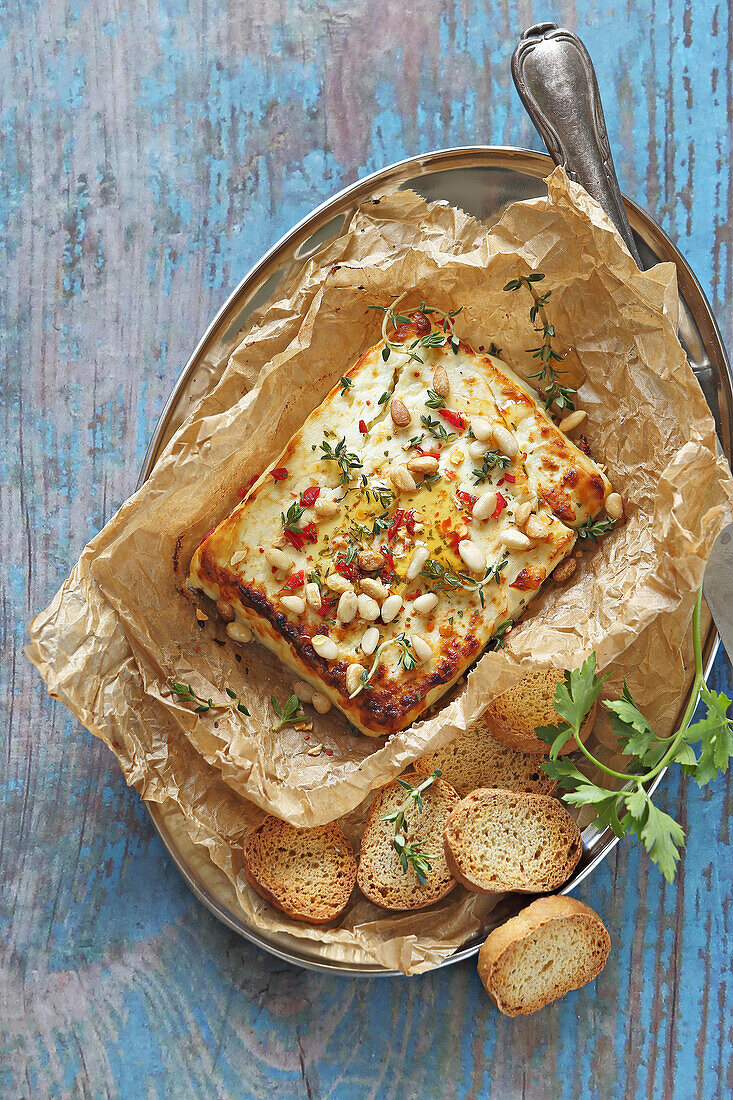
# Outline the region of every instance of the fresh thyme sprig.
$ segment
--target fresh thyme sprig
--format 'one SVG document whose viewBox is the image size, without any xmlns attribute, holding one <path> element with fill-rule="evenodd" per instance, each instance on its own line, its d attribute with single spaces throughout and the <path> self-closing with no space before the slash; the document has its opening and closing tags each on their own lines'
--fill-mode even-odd
<svg viewBox="0 0 733 1100">
<path fill-rule="evenodd" d="M 286 513 L 281 513 L 281 522 L 284 530 L 289 530 L 294 532 L 299 531 L 299 524 L 304 512 L 304 508 L 294 501 L 290 506 Z"/>
<path fill-rule="evenodd" d="M 445 407 L 446 403 L 445 398 L 431 389 L 427 390 L 428 397 L 425 402 L 426 406 L 437 410 Z"/>
<path fill-rule="evenodd" d="M 205 699 L 197 695 L 191 685 L 173 681 L 170 686 L 172 691 L 182 702 L 197 703 L 194 713 L 202 714 L 214 709 L 235 708 L 242 713 L 250 717 L 250 712 L 244 704 L 239 701 L 236 693 L 230 687 L 225 687 L 225 691 L 232 703 L 214 703 L 211 698 Z"/>
<path fill-rule="evenodd" d="M 482 587 L 492 581 L 501 584 L 501 572 L 506 566 L 509 560 L 505 557 L 487 568 L 483 577 L 479 580 L 473 578 L 470 574 L 463 572 L 457 574 L 450 570 L 436 559 L 428 559 L 422 569 L 420 576 L 432 582 L 431 587 L 436 587 L 440 589 L 449 588 L 479 589 L 480 596 Z"/>
<path fill-rule="evenodd" d="M 561 385 L 557 376 L 559 372 L 553 367 L 553 362 L 562 362 L 566 357 L 558 353 L 552 345 L 556 334 L 554 326 L 548 321 L 545 306 L 551 295 L 549 290 L 540 295 L 533 284 L 544 280 L 544 274 L 535 272 L 527 276 L 521 276 L 508 282 L 504 287 L 504 291 L 515 291 L 524 286 L 528 289 L 533 299 L 533 305 L 528 312 L 535 331 L 542 334 L 542 344 L 538 347 L 527 349 L 534 359 L 539 359 L 542 363 L 540 370 L 528 376 L 540 380 L 543 386 L 545 399 L 545 407 L 549 409 L 555 402 L 559 409 L 574 409 L 573 395 L 576 390 Z M 538 327 L 535 323 L 538 316 L 541 322 Z"/>
<path fill-rule="evenodd" d="M 610 517 L 595 520 L 591 517 L 582 525 L 577 529 L 578 538 L 589 539 L 596 544 L 598 541 L 598 537 L 607 533 L 614 529 L 617 521 Z"/>
<path fill-rule="evenodd" d="M 388 648 L 394 645 L 398 646 L 400 650 L 398 665 L 402 666 L 406 671 L 410 671 L 416 667 L 416 660 L 411 642 L 403 631 L 395 637 L 384 641 L 376 648 L 371 668 L 363 670 L 360 676 L 360 682 L 355 691 L 350 694 L 349 698 L 353 699 L 369 684 L 378 666 L 382 653 Z"/>
<path fill-rule="evenodd" d="M 421 423 L 434 438 L 442 442 L 446 443 L 456 438 L 456 433 L 448 432 L 445 428 L 439 421 L 435 420 L 429 415 L 421 416 Z"/>
<path fill-rule="evenodd" d="M 497 628 L 489 642 L 487 648 L 491 651 L 496 651 L 504 647 L 506 639 L 506 634 L 510 632 L 514 625 L 514 620 L 510 619 L 504 622 Z"/>
<path fill-rule="evenodd" d="M 303 710 L 298 696 L 294 693 L 287 700 L 282 708 L 275 697 L 271 696 L 271 705 L 279 720 L 272 728 L 274 732 L 286 725 L 293 724 L 307 720 L 307 716 Z"/>
<path fill-rule="evenodd" d="M 406 780 L 398 777 L 397 782 L 408 792 L 406 798 L 396 810 L 381 817 L 380 821 L 394 824 L 395 828 L 392 840 L 392 845 L 399 857 L 403 872 L 407 873 L 409 865 L 413 866 L 420 887 L 426 885 L 433 861 L 438 858 L 437 854 L 423 852 L 423 841 L 416 839 L 409 843 L 407 839 L 408 825 L 405 815 L 414 805 L 421 814 L 424 805 L 422 795 L 442 774 L 441 769 L 437 769 L 415 788 Z"/>
<path fill-rule="evenodd" d="M 406 315 L 395 312 L 396 308 L 410 292 L 406 291 L 401 295 L 388 307 L 372 305 L 367 308 L 383 313 L 382 334 L 385 346 L 382 351 L 382 360 L 387 361 L 393 351 L 407 354 L 410 359 L 423 364 L 424 360 L 417 354 L 417 349 L 439 347 L 449 345 L 456 355 L 460 347 L 460 341 L 454 331 L 454 319 L 463 308 L 447 313 L 435 306 L 429 306 L 422 300 L 419 309 L 426 316 L 437 312 L 442 318 L 442 332 L 434 330 L 416 339 L 406 347 L 404 342 L 396 342 L 388 338 L 388 326 L 390 322 L 395 332 L 400 324 L 411 324 L 412 318 Z"/>
<path fill-rule="evenodd" d="M 380 485 L 370 485 L 366 474 L 361 474 L 361 483 L 346 490 L 344 495 L 350 492 L 355 492 L 364 498 L 365 502 L 368 503 L 373 499 L 374 503 L 379 505 L 383 508 L 388 508 L 394 499 L 394 492 L 387 487 Z"/>
<path fill-rule="evenodd" d="M 320 457 L 320 461 L 335 461 L 340 471 L 340 482 L 345 485 L 351 481 L 354 470 L 362 468 L 362 463 L 357 454 L 347 451 L 345 436 L 333 448 L 327 440 L 320 442 L 320 448 L 323 453 Z"/>
<path fill-rule="evenodd" d="M 579 731 L 593 702 L 598 698 L 607 675 L 597 676 L 595 652 L 584 663 L 582 667 L 565 673 L 565 681 L 557 686 L 553 706 L 564 722 L 559 731 L 557 726 L 539 727 L 536 732 L 540 739 L 551 745 L 550 760 L 541 766 L 563 788 L 562 799 L 574 806 L 591 805 L 599 822 L 610 827 L 617 836 L 636 834 L 668 882 L 672 883 L 686 834 L 678 822 L 655 806 L 646 788 L 669 764 L 676 763 L 702 787 L 727 770 L 733 751 L 733 719 L 729 715 L 731 699 L 706 687 L 703 666 L 701 620 L 702 593 L 699 593 L 693 616 L 693 640 L 695 675 L 687 707 L 677 730 L 665 738 L 657 735 L 634 701 L 625 685 L 620 699 L 603 702 L 611 714 L 613 727 L 624 755 L 631 758 L 627 774 L 610 768 L 599 761 L 581 741 Z M 626 783 L 621 789 L 594 784 L 566 757 L 558 758 L 559 751 L 571 737 L 588 761 L 611 779 Z M 705 714 L 696 722 L 692 722 L 699 700 L 704 704 Z M 693 746 L 700 746 L 699 757 Z"/>
<path fill-rule="evenodd" d="M 494 449 L 490 449 L 485 452 L 483 456 L 481 469 L 474 468 L 472 474 L 475 484 L 481 484 L 485 482 L 490 478 L 491 474 L 494 469 L 503 469 L 509 466 L 512 460 L 509 457 Z"/>
<path fill-rule="evenodd" d="M 353 387 L 353 381 L 344 376 L 342 376 L 339 383 L 341 387 L 341 396 L 345 395 L 349 389 Z"/>
</svg>

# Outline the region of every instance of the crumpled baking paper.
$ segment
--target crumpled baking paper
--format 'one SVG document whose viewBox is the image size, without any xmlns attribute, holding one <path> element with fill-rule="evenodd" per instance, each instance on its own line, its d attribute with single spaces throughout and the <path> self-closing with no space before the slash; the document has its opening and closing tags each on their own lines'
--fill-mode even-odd
<svg viewBox="0 0 733 1100">
<path fill-rule="evenodd" d="M 470 726 L 493 698 L 532 668 L 577 666 L 594 649 L 601 669 L 614 666 L 607 690 L 617 690 L 623 676 L 648 717 L 664 733 L 670 729 L 689 678 L 688 628 L 691 611 L 715 537 L 730 520 L 733 485 L 726 461 L 717 456 L 713 422 L 676 335 L 678 298 L 672 263 L 640 273 L 598 205 L 559 168 L 548 179 L 548 197 L 512 204 L 491 231 L 459 211 L 403 191 L 362 206 L 343 235 L 310 260 L 283 289 L 283 299 L 263 310 L 234 353 L 217 387 L 199 402 L 165 449 L 148 481 L 92 541 L 50 607 L 34 619 L 28 653 L 54 694 L 115 751 L 128 784 L 175 815 L 196 852 L 204 849 L 229 882 L 253 927 L 316 941 L 343 961 L 368 959 L 409 973 L 432 967 L 481 927 L 493 902 L 458 891 L 424 913 L 388 915 L 355 895 L 337 927 L 311 928 L 281 916 L 245 885 L 238 856 L 243 831 L 268 811 L 301 826 L 344 817 L 355 836 L 371 791 Z M 456 332 L 476 348 L 496 342 L 510 366 L 526 376 L 536 365 L 525 349 L 537 342 L 528 319 L 529 297 L 502 290 L 509 278 L 540 270 L 552 295 L 547 308 L 587 420 L 583 426 L 593 452 L 625 500 L 625 523 L 585 554 L 570 585 L 545 587 L 499 653 L 486 654 L 437 712 L 384 742 L 352 733 L 337 711 L 315 718 L 308 742 L 298 729 L 272 730 L 271 694 L 285 701 L 293 677 L 259 645 L 237 646 L 211 621 L 200 627 L 184 588 L 188 564 L 197 542 L 237 503 L 239 490 L 264 468 L 352 362 L 379 338 L 379 323 L 369 304 L 386 305 L 410 288 L 404 309 L 424 299 L 451 310 L 462 307 Z M 251 718 L 223 709 L 198 717 L 170 694 L 173 679 L 192 683 L 198 695 L 227 703 L 226 685 L 246 703 Z M 601 718 L 594 732 L 597 752 L 607 761 L 620 762 L 609 724 Z M 318 757 L 307 752 L 315 743 L 325 748 Z"/>
</svg>

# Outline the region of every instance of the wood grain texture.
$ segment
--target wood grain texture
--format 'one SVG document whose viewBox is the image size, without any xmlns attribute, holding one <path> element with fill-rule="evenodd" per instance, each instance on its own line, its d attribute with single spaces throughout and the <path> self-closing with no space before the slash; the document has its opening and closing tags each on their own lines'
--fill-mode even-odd
<svg viewBox="0 0 733 1100">
<path fill-rule="evenodd" d="M 549 15 L 580 31 L 595 60 L 623 188 L 656 217 L 688 256 L 731 339 L 731 16 L 722 0 L 626 0 L 618 4 L 502 0 L 427 0 L 389 4 L 371 0 L 219 0 L 8 0 L 0 4 L 0 220 L 3 242 L 0 501 L 2 744 L 0 1094 L 10 1097 L 419 1097 L 706 1098 L 731 1095 L 731 896 L 730 779 L 705 794 L 671 776 L 657 798 L 691 830 L 676 887 L 668 887 L 633 845 L 624 842 L 577 894 L 601 913 L 614 941 L 609 965 L 594 986 L 529 1020 L 504 1020 L 487 1003 L 472 964 L 416 979 L 356 981 L 298 972 L 237 939 L 194 900 L 170 864 L 136 796 L 124 787 L 112 756 L 51 701 L 21 653 L 29 617 L 48 602 L 84 545 L 133 489 L 149 436 L 174 379 L 211 315 L 261 252 L 318 202 L 359 175 L 410 154 L 440 146 L 487 143 L 539 146 L 508 79 L 510 51 L 523 27 Z M 729 670 L 720 658 L 714 682 L 731 687 Z"/>
</svg>

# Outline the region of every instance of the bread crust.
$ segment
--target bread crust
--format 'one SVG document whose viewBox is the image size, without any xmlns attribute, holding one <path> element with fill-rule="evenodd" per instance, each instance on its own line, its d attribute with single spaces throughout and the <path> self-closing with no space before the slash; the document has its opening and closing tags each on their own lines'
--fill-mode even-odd
<svg viewBox="0 0 733 1100">
<path fill-rule="evenodd" d="M 348 903 L 356 881 L 357 865 L 352 846 L 336 821 L 310 829 L 299 829 L 284 822 L 272 815 L 268 815 L 264 820 L 248 831 L 244 838 L 242 852 L 243 869 L 248 883 L 267 901 L 293 919 L 314 924 L 324 924 L 338 917 Z M 317 836 L 326 851 L 330 845 L 334 847 L 345 871 L 345 883 L 334 883 L 334 892 L 330 902 L 321 902 L 319 908 L 302 904 L 307 900 L 302 894 L 297 905 L 289 900 L 290 891 L 284 881 L 278 893 L 263 881 L 263 874 L 272 873 L 272 866 L 260 867 L 262 854 L 258 849 L 264 833 L 281 835 L 281 841 L 292 843 L 306 833 Z"/>
<path fill-rule="evenodd" d="M 590 965 L 588 972 L 577 984 L 566 984 L 568 988 L 561 988 L 552 1000 L 595 979 L 605 966 L 611 946 L 610 936 L 601 919 L 593 909 L 578 900 L 568 896 L 555 895 L 537 899 L 515 916 L 491 932 L 479 951 L 477 968 L 480 979 L 492 1001 L 503 1014 L 512 1017 L 529 1014 L 541 1008 L 544 1004 L 523 1009 L 511 1006 L 505 1002 L 495 984 L 495 974 L 505 952 L 515 944 L 525 939 L 540 929 L 550 926 L 555 922 L 569 919 L 587 921 L 596 931 L 602 943 L 602 958 L 599 965 Z"/>
<path fill-rule="evenodd" d="M 582 838 L 577 824 L 561 803 L 551 796 L 521 793 L 489 788 L 476 790 L 458 803 L 449 816 L 444 829 L 444 849 L 448 868 L 457 881 L 473 892 L 492 893 L 510 892 L 536 894 L 558 889 L 571 875 L 582 855 Z M 539 815 L 552 816 L 554 826 L 567 832 L 570 837 L 570 843 L 553 876 L 532 880 L 502 879 L 498 871 L 492 878 L 490 886 L 488 873 L 482 877 L 470 874 L 465 853 L 472 841 L 471 828 L 477 816 L 489 809 L 493 809 L 503 803 L 504 810 L 510 814 L 518 808 L 532 808 Z"/>
<path fill-rule="evenodd" d="M 549 756 L 551 746 L 537 737 L 534 730 L 537 725 L 562 725 L 562 720 L 554 709 L 553 703 L 555 686 L 564 679 L 564 670 L 547 670 L 539 673 L 531 673 L 494 700 L 484 713 L 484 718 L 493 737 L 502 744 L 517 751 L 533 755 Z M 583 722 L 579 732 L 580 741 L 585 743 L 593 728 L 597 707 L 595 702 Z M 566 755 L 578 749 L 575 738 L 571 737 L 560 751 L 559 755 Z"/>
</svg>

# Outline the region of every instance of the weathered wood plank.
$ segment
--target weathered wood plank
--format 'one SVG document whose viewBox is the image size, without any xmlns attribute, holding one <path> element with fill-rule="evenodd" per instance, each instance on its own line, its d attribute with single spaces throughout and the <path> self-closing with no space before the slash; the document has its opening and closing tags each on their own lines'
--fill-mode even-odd
<svg viewBox="0 0 733 1100">
<path fill-rule="evenodd" d="M 6 279 L 0 307 L 4 368 L 0 376 L 0 558 L 2 564 L 3 812 L 0 839 L 2 949 L 0 1090 L 3 1095 L 337 1097 L 715 1097 L 731 1093 L 730 782 L 704 794 L 670 778 L 658 798 L 690 827 L 689 849 L 674 889 L 667 887 L 634 848 L 625 843 L 578 893 L 602 913 L 615 941 L 610 963 L 596 985 L 530 1021 L 504 1021 L 487 1005 L 471 964 L 411 981 L 358 982 L 297 972 L 236 939 L 195 902 L 170 865 L 135 796 L 124 788 L 111 756 L 47 698 L 21 653 L 29 616 L 46 603 L 85 544 L 133 489 L 150 433 L 171 385 L 208 319 L 255 258 L 297 219 L 340 186 L 392 160 L 434 147 L 482 142 L 539 146 L 509 82 L 508 61 L 520 30 L 547 13 L 541 4 L 444 0 L 388 5 L 366 0 L 295 4 L 149 0 L 127 7 L 112 0 L 0 4 L 1 211 Z M 624 189 L 657 217 L 689 257 L 731 340 L 730 50 L 730 13 L 717 0 L 628 0 L 617 8 L 560 0 L 557 19 L 579 29 L 595 59 Z M 715 682 L 732 686 L 721 659 Z"/>
</svg>

